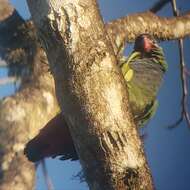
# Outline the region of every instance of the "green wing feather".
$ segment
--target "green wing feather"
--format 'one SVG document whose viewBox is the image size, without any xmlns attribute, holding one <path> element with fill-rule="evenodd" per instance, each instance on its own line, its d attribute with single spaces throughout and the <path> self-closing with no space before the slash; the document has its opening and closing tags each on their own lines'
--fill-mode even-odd
<svg viewBox="0 0 190 190">
<path fill-rule="evenodd" d="M 158 104 L 156 98 L 158 91 L 162 82 L 163 76 L 167 68 L 167 65 L 165 61 L 163 52 L 161 48 L 156 48 L 148 57 L 142 58 L 140 52 L 134 52 L 124 61 L 120 65 L 123 74 L 128 88 L 130 104 L 135 121 L 141 126 L 145 125 L 149 119 L 153 116 L 157 108 Z"/>
</svg>

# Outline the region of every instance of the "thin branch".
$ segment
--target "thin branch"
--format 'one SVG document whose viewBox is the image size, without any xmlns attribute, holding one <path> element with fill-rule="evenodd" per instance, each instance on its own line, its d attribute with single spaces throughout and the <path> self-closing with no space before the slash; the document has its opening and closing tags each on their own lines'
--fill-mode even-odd
<svg viewBox="0 0 190 190">
<path fill-rule="evenodd" d="M 150 9 L 151 12 L 155 13 L 159 11 L 167 4 L 172 0 L 160 0 L 154 4 Z"/>
<path fill-rule="evenodd" d="M 183 39 L 179 39 L 178 42 L 179 49 L 180 61 L 180 71 L 181 75 L 182 91 L 182 96 L 181 105 L 182 109 L 181 111 L 181 115 L 177 122 L 169 127 L 172 128 L 173 128 L 180 124 L 183 120 L 184 118 L 186 121 L 188 126 L 190 127 L 190 117 L 188 109 L 188 83 L 187 85 L 188 81 L 187 77 L 188 75 L 188 71 L 185 64 L 184 55 L 184 50 Z M 177 8 L 176 2 L 175 0 L 171 0 L 173 1 L 171 2 L 174 16 L 179 16 L 179 12 Z"/>
<path fill-rule="evenodd" d="M 180 116 L 178 120 L 174 123 L 167 126 L 168 129 L 172 129 L 176 127 L 180 124 L 181 124 L 182 120 L 183 122 L 183 117 Z"/>
<path fill-rule="evenodd" d="M 187 79 L 187 75 L 185 71 L 187 69 L 185 69 L 186 67 L 184 59 L 184 50 L 183 41 L 181 38 L 179 41 L 180 60 L 180 65 L 181 75 L 182 89 L 183 93 L 182 100 L 182 110 L 181 114 L 183 118 L 185 118 L 189 127 L 190 127 L 190 118 L 188 110 L 188 94 Z"/>
<path fill-rule="evenodd" d="M 46 164 L 44 158 L 41 162 L 42 166 L 42 170 L 45 180 L 47 187 L 48 190 L 54 190 L 53 184 L 48 174 Z"/>
</svg>

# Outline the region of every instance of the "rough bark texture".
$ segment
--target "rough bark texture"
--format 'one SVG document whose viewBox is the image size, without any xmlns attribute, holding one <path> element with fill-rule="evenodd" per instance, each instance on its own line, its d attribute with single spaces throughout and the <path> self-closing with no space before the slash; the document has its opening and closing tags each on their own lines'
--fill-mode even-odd
<svg viewBox="0 0 190 190">
<path fill-rule="evenodd" d="M 30 190 L 34 188 L 34 174 L 35 170 L 33 164 L 29 163 L 23 154 L 23 150 L 25 145 L 27 141 L 36 135 L 41 127 L 45 125 L 47 121 L 56 114 L 57 109 L 54 96 L 52 96 L 53 92 L 52 86 L 52 78 L 47 76 L 41 76 L 39 81 L 35 81 L 35 85 L 30 85 L 14 95 L 14 96 L 6 98 L 0 103 L 0 143 L 1 147 L 0 156 L 1 156 L 0 161 L 0 190 Z"/>
<path fill-rule="evenodd" d="M 0 190 L 30 190 L 34 189 L 35 177 L 35 169 L 33 164 L 29 163 L 23 154 L 23 149 L 27 141 L 37 134 L 40 128 L 44 126 L 48 120 L 56 114 L 58 110 L 58 106 L 55 97 L 53 79 L 48 70 L 47 60 L 45 55 L 39 46 L 36 40 L 35 33 L 31 24 L 25 22 L 18 14 L 8 3 L 8 1 L 0 1 L 3 8 L 0 11 L 1 18 L 0 29 L 1 54 L 7 62 L 18 60 L 28 63 L 30 61 L 33 65 L 32 70 L 29 76 L 25 76 L 22 81 L 20 90 L 13 96 L 5 98 L 0 102 Z"/>
<path fill-rule="evenodd" d="M 0 14 L 1 12 L 0 17 L 0 21 L 2 21 L 6 19 L 13 13 L 14 9 L 10 4 L 8 0 L 0 0 L 1 5 L 0 10 Z"/>
<path fill-rule="evenodd" d="M 34 1 L 28 0 L 28 4 L 34 21 L 38 28 L 39 35 L 42 40 L 54 76 L 57 96 L 61 108 L 70 127 L 74 142 L 79 155 L 86 179 L 90 189 L 97 190 L 148 189 L 153 189 L 151 177 L 146 162 L 140 140 L 130 113 L 129 105 L 125 82 L 118 68 L 112 47 L 105 30 L 104 25 L 100 16 L 97 4 L 95 0 L 73 0 L 49 1 L 49 5 L 45 0 Z"/>
<path fill-rule="evenodd" d="M 128 145 L 136 140 L 136 131 L 130 136 L 128 132 L 132 126 L 127 122 L 129 117 L 123 118 L 123 115 L 128 114 L 126 104 L 127 98 L 122 99 L 124 92 L 121 93 L 116 90 L 123 87 L 120 83 L 120 77 L 117 70 L 114 65 L 115 58 L 111 56 L 113 53 L 107 47 L 109 42 L 105 38 L 106 32 L 104 31 L 102 22 L 96 24 L 101 26 L 97 28 L 94 25 L 94 19 L 96 16 L 96 12 L 92 11 L 92 15 L 87 13 L 93 8 L 83 4 L 78 6 L 79 1 L 76 0 L 65 8 L 56 9 L 53 1 L 51 2 L 56 12 L 51 12 L 49 20 L 45 18 L 45 25 L 50 21 L 51 27 L 48 27 L 49 32 L 41 30 L 41 35 L 45 40 L 46 47 L 48 51 L 54 73 L 59 72 L 58 65 L 61 68 L 57 78 L 57 85 L 62 79 L 62 66 L 65 71 L 73 72 L 73 75 L 65 74 L 66 83 L 61 83 L 64 86 L 58 87 L 61 101 L 65 97 L 63 105 L 67 105 L 66 110 L 74 124 L 73 131 L 73 136 L 80 135 L 75 132 L 76 127 L 80 129 L 80 133 L 85 137 L 89 134 L 90 140 L 85 138 L 84 142 L 80 141 L 78 145 L 82 151 L 88 149 L 88 151 L 82 157 L 84 166 L 87 172 L 95 171 L 92 175 L 88 176 L 90 182 L 94 180 L 98 180 L 103 183 L 108 179 L 115 180 L 110 175 L 116 170 L 121 171 L 117 176 L 127 180 L 120 180 L 128 185 L 137 184 L 135 180 L 140 179 L 145 183 L 151 179 L 142 179 L 141 166 L 137 170 L 136 167 L 144 163 L 144 159 L 141 159 L 142 154 L 135 157 L 132 152 L 136 147 L 127 150 L 123 144 L 127 141 Z M 47 62 L 43 52 L 36 43 L 29 37 L 34 35 L 34 28 L 31 22 L 26 23 L 6 0 L 0 0 L 0 52 L 4 59 L 8 62 L 14 59 L 27 65 L 32 65 L 31 75 L 22 77 L 21 89 L 14 95 L 1 101 L 0 106 L 0 190 L 31 190 L 34 186 L 34 168 L 25 158 L 22 152 L 24 144 L 37 133 L 40 128 L 57 113 L 58 107 L 54 93 L 54 83 L 47 66 L 44 62 Z M 130 15 L 104 25 L 113 45 L 115 54 L 122 53 L 120 48 L 124 48 L 125 42 L 132 42 L 139 33 L 146 32 L 156 35 L 158 39 L 176 39 L 190 34 L 189 14 L 175 18 L 161 18 L 149 12 Z M 106 172 L 105 179 L 101 173 L 96 173 L 96 167 L 97 165 Z M 94 158 L 93 165 L 85 166 L 84 161 L 87 159 L 90 163 Z M 62 89 L 69 89 L 67 96 L 62 96 Z M 100 147 L 97 153 L 96 147 L 90 149 L 87 147 L 95 144 Z M 123 183 L 112 182 L 121 189 L 123 188 Z M 44 11 L 38 13 L 44 13 L 50 8 L 41 6 Z M 101 158 L 107 158 L 110 154 L 113 159 L 108 159 L 104 162 Z M 128 150 L 127 157 L 126 162 L 123 157 Z M 115 96 L 120 97 L 117 101 L 113 100 Z M 73 115 L 72 107 L 77 108 Z M 113 164 L 111 171 L 107 169 Z M 86 37 L 86 31 L 91 32 Z M 71 99 L 73 100 L 73 104 L 69 105 Z M 115 105 L 118 110 L 112 110 Z M 116 119 L 115 111 L 119 113 Z M 99 137 L 95 136 L 96 133 L 100 133 Z M 82 17 L 78 18 L 83 10 Z M 98 130 L 101 124 L 103 129 Z M 89 126 L 93 126 L 93 129 L 88 129 Z M 73 60 L 73 65 L 68 64 L 67 60 L 70 64 Z M 114 154 L 109 151 L 114 149 Z M 123 107 L 121 112 L 119 105 Z M 129 165 L 135 166 L 130 169 Z M 8 54 L 7 55 L 7 50 L 11 50 Z M 86 88 L 89 91 L 87 96 Z M 121 132 L 117 133 L 120 127 Z M 82 85 L 85 89 L 80 89 Z M 80 107 L 81 104 L 87 106 Z M 87 56 L 85 50 L 89 53 Z M 121 152 L 121 158 L 118 157 Z M 138 159 L 142 161 L 137 163 Z M 116 124 L 119 128 L 115 128 Z M 101 106 L 96 106 L 100 103 Z M 91 115 L 91 108 L 93 112 Z"/>
<path fill-rule="evenodd" d="M 118 19 L 107 24 L 106 23 L 106 28 L 112 42 L 114 49 L 115 53 L 117 53 L 119 48 L 124 48 L 127 41 L 128 42 L 133 42 L 137 36 L 143 33 L 147 33 L 151 34 L 160 40 L 173 40 L 181 38 L 183 38 L 186 36 L 190 36 L 190 12 L 185 15 L 177 17 L 169 18 L 164 17 L 160 17 L 151 12 L 144 12 L 142 13 L 138 13 L 134 14 Z M 122 51 L 118 52 L 122 54 Z"/>
</svg>

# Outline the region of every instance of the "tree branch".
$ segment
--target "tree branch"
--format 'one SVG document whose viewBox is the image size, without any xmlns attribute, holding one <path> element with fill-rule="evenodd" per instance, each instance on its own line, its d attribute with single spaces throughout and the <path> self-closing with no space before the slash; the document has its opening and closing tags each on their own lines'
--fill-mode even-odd
<svg viewBox="0 0 190 190">
<path fill-rule="evenodd" d="M 16 60 L 20 60 L 20 56 L 24 60 L 26 64 L 32 66 L 32 72 L 24 78 L 26 79 L 21 81 L 21 85 L 19 91 L 13 96 L 7 97 L 0 101 L 0 190 L 10 189 L 11 190 L 29 190 L 33 189 L 35 180 L 35 170 L 33 165 L 27 161 L 23 153 L 24 146 L 28 140 L 38 133 L 39 129 L 45 125 L 54 115 L 56 115 L 59 109 L 55 97 L 54 86 L 54 82 L 49 70 L 46 57 L 44 53 L 39 46 L 35 37 L 36 33 L 31 27 L 30 23 L 26 23 L 11 6 L 8 1 L 0 0 L 1 5 L 0 12 L 1 17 L 0 30 L 1 53 L 7 62 L 11 62 Z M 16 51 L 19 50 L 17 56 L 8 56 L 13 51 Z"/>
<path fill-rule="evenodd" d="M 188 94 L 189 96 L 188 89 L 188 74 L 187 69 L 185 63 L 184 54 L 184 50 L 183 39 L 180 38 L 178 41 L 179 50 L 180 60 L 180 71 L 181 75 L 182 91 L 182 95 L 181 106 L 182 110 L 181 111 L 181 115 L 179 119 L 172 125 L 169 126 L 169 128 L 173 128 L 179 125 L 183 120 L 184 118 L 186 121 L 189 128 L 190 126 L 190 117 L 188 107 Z M 177 5 L 175 0 L 172 0 L 171 3 L 174 16 L 179 16 L 179 12 L 177 8 Z"/>
<path fill-rule="evenodd" d="M 45 160 L 43 158 L 41 162 L 42 167 L 42 171 L 44 176 L 47 187 L 47 190 L 54 190 L 54 187 L 50 177 L 49 178 L 48 173 Z"/>
<path fill-rule="evenodd" d="M 142 12 L 144 13 L 139 13 L 130 15 L 113 21 L 107 24 L 106 23 L 106 28 L 112 42 L 114 48 L 114 52 L 118 54 L 118 49 L 120 49 L 120 47 L 124 46 L 126 42 L 133 42 L 135 38 L 139 35 L 143 33 L 147 33 L 151 34 L 160 40 L 172 40 L 176 39 L 183 38 L 190 35 L 190 12 L 185 15 L 171 18 L 160 17 L 151 12 Z"/>
<path fill-rule="evenodd" d="M 0 143 L 1 147 L 0 158 L 0 169 L 1 173 L 0 182 L 0 189 L 21 190 L 29 190 L 33 189 L 34 183 L 34 174 L 35 170 L 32 164 L 28 162 L 23 154 L 24 147 L 28 140 L 38 133 L 39 129 L 45 125 L 47 121 L 57 114 L 59 108 L 58 108 L 54 93 L 54 87 L 53 80 L 51 75 L 47 73 L 41 73 L 41 75 L 32 82 L 26 85 L 23 85 L 23 88 L 13 96 L 3 99 L 0 104 Z M 40 60 L 39 56 L 36 60 Z M 39 62 L 35 63 L 39 66 Z"/>
</svg>

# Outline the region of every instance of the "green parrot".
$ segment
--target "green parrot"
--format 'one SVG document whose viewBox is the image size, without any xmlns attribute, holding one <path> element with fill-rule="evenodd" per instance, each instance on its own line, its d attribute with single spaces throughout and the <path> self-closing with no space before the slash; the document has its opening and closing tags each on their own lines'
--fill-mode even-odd
<svg viewBox="0 0 190 190">
<path fill-rule="evenodd" d="M 156 98 L 159 89 L 162 82 L 163 76 L 167 69 L 167 65 L 162 48 L 160 47 L 152 36 L 148 34 L 142 34 L 136 38 L 133 52 L 126 58 L 122 58 L 119 65 L 126 82 L 128 90 L 129 95 L 129 99 L 132 113 L 133 113 L 134 119 L 138 126 L 144 126 L 154 114 L 157 108 L 158 102 Z"/>
<path fill-rule="evenodd" d="M 154 114 L 156 110 L 157 104 L 156 97 L 160 86 L 162 82 L 163 76 L 167 69 L 167 65 L 165 61 L 163 50 L 158 45 L 152 36 L 148 34 L 142 34 L 136 38 L 133 52 L 127 58 L 123 57 L 119 62 L 119 66 L 125 79 L 128 90 L 131 109 L 134 119 L 138 126 L 144 126 L 147 122 Z M 38 135 L 28 142 L 25 148 L 24 152 L 27 157 L 30 161 L 35 162 L 40 160 L 46 157 L 54 157 L 60 155 L 62 160 L 70 159 L 73 160 L 77 160 L 78 158 L 69 129 L 62 113 L 59 113 L 51 120 L 46 124 L 44 128 L 40 131 Z"/>
</svg>

